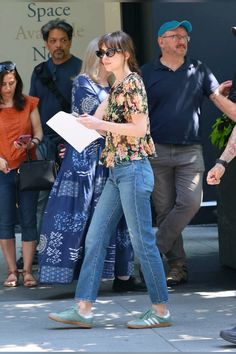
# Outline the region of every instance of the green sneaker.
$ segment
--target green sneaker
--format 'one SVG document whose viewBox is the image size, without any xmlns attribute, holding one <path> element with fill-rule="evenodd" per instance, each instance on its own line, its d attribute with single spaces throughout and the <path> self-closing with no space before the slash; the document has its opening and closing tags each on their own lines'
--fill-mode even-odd
<svg viewBox="0 0 236 354">
<path fill-rule="evenodd" d="M 167 327 L 172 325 L 172 322 L 171 317 L 169 311 L 166 313 L 168 314 L 163 317 L 159 317 L 153 309 L 151 309 L 146 312 L 140 315 L 138 319 L 130 321 L 126 324 L 128 328 L 136 329 L 155 328 L 163 327 Z"/>
<path fill-rule="evenodd" d="M 76 306 L 74 306 L 72 307 L 59 313 L 50 313 L 49 315 L 49 319 L 59 322 L 67 324 L 70 324 L 79 326 L 81 328 L 92 328 L 93 324 L 93 317 L 91 316 L 90 318 L 86 318 L 80 315 L 77 310 Z"/>
</svg>

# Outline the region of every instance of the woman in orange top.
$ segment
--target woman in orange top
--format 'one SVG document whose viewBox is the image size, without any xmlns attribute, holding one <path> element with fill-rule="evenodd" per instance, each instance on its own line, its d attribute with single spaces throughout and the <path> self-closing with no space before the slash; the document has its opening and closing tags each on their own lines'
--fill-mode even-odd
<svg viewBox="0 0 236 354">
<path fill-rule="evenodd" d="M 26 160 L 26 148 L 30 148 L 31 152 L 32 158 L 36 159 L 35 150 L 36 145 L 41 141 L 43 135 L 37 106 L 39 100 L 35 97 L 25 96 L 22 92 L 24 86 L 14 63 L 8 61 L 0 63 L 0 170 L 0 243 L 8 268 L 8 276 L 3 285 L 9 287 L 14 287 L 18 285 L 18 274 L 16 265 L 15 230 L 16 219 L 18 218 L 22 233 L 22 246 L 24 262 L 23 278 L 23 282 L 25 286 L 29 287 L 38 285 L 32 274 L 32 262 L 36 247 L 37 233 L 36 213 L 37 205 L 38 193 L 29 191 L 22 192 L 18 190 L 16 182 L 16 173 L 17 169 L 22 162 Z M 19 204 L 18 211 L 15 204 Z"/>
</svg>

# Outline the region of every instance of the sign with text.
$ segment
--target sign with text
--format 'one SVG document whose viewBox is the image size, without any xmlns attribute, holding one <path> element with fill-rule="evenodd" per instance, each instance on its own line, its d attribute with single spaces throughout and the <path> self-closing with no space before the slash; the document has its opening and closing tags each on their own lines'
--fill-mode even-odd
<svg viewBox="0 0 236 354">
<path fill-rule="evenodd" d="M 1 50 L 0 61 L 10 60 L 15 62 L 24 83 L 24 92 L 28 94 L 31 74 L 34 67 L 39 63 L 48 59 L 48 52 L 44 45 L 40 30 L 43 25 L 49 21 L 56 18 L 64 19 L 73 26 L 74 30 L 71 53 L 83 59 L 84 52 L 90 40 L 103 34 L 104 33 L 120 29 L 120 6 L 119 2 L 96 1 L 89 0 L 67 1 L 54 1 L 50 2 L 42 1 L 1 0 L 1 7 L 0 17 L 1 27 L 0 37 L 1 45 Z"/>
</svg>

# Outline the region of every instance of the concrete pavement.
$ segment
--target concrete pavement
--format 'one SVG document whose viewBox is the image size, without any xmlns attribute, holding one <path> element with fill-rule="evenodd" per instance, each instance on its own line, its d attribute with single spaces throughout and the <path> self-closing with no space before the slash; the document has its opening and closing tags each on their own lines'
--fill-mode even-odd
<svg viewBox="0 0 236 354">
<path fill-rule="evenodd" d="M 97 303 L 94 307 L 95 320 L 96 326 L 91 330 L 80 329 L 48 320 L 48 313 L 62 310 L 72 305 L 75 283 L 69 285 L 55 286 L 39 286 L 34 289 L 28 289 L 21 286 L 14 289 L 8 289 L 0 285 L 0 352 L 64 352 L 129 353 L 214 352 L 236 352 L 236 346 L 230 344 L 219 338 L 219 330 L 236 325 L 236 303 L 235 290 L 236 271 L 219 265 L 218 254 L 218 238 L 216 226 L 190 226 L 184 231 L 185 246 L 187 253 L 190 273 L 188 283 L 173 289 L 169 289 L 169 307 L 174 320 L 174 326 L 160 329 L 131 330 L 126 328 L 125 323 L 150 307 L 149 299 L 146 293 L 129 293 L 118 295 L 111 292 L 112 281 L 107 281 L 102 283 Z M 6 275 L 6 269 L 1 255 L 0 260 L 1 269 L 0 276 L 1 285 Z"/>
</svg>

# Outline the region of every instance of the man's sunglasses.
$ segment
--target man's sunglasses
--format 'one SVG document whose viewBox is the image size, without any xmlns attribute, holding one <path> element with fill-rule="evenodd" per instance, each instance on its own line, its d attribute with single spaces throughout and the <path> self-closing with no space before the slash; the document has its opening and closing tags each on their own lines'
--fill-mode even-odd
<svg viewBox="0 0 236 354">
<path fill-rule="evenodd" d="M 0 73 L 6 71 L 11 71 L 15 70 L 16 66 L 16 65 L 15 63 L 11 63 L 7 64 L 7 63 L 5 64 L 0 64 Z"/>
<path fill-rule="evenodd" d="M 106 50 L 107 51 L 100 49 L 102 50 L 97 50 L 96 53 L 97 56 L 102 59 L 105 55 L 108 57 L 112 57 L 116 54 L 114 53 L 122 52 L 122 49 L 114 48 L 110 48 Z"/>
</svg>

